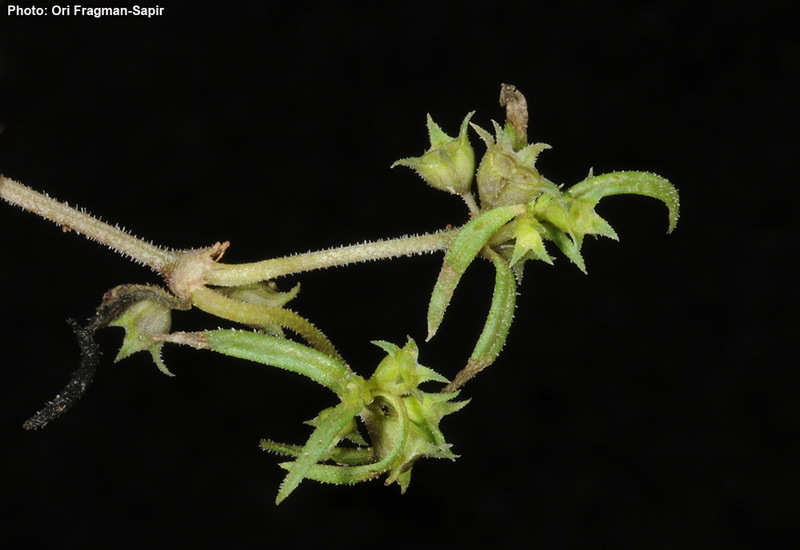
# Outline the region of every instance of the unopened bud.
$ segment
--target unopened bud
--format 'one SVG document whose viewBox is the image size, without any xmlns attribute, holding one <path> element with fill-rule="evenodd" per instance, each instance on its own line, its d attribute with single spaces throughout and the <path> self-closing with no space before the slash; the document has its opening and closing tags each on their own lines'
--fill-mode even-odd
<svg viewBox="0 0 800 550">
<path fill-rule="evenodd" d="M 547 144 L 537 143 L 528 145 L 518 151 L 514 151 L 509 130 L 501 128 L 497 123 L 493 121 L 496 133 L 496 139 L 488 132 L 472 123 L 472 126 L 486 144 L 488 149 L 481 161 L 477 171 L 477 182 L 482 210 L 517 204 L 526 204 L 543 193 L 558 194 L 557 186 L 542 176 L 533 166 L 540 152 L 551 147 Z"/>
<path fill-rule="evenodd" d="M 122 314 L 108 325 L 123 327 L 126 333 L 121 347 L 114 361 L 119 361 L 138 351 L 149 351 L 154 361 L 160 370 L 171 377 L 172 373 L 166 368 L 161 357 L 161 352 L 164 342 L 153 337 L 163 336 L 169 333 L 171 322 L 171 308 L 162 301 L 155 299 L 143 299 L 128 306 Z"/>
<path fill-rule="evenodd" d="M 467 115 L 462 123 L 458 136 L 453 138 L 444 133 L 428 114 L 427 123 L 431 144 L 431 148 L 420 157 L 406 158 L 396 161 L 392 166 L 407 166 L 413 169 L 431 186 L 457 195 L 466 195 L 470 189 L 475 169 L 475 161 L 474 152 L 467 136 L 468 122 L 473 115 L 474 111 Z"/>
</svg>

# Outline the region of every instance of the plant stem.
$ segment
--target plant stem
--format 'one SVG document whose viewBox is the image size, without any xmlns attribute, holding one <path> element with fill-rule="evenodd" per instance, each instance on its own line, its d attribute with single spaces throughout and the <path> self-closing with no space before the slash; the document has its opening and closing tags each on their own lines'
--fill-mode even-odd
<svg viewBox="0 0 800 550">
<path fill-rule="evenodd" d="M 236 286 L 258 282 L 296 273 L 372 260 L 386 259 L 445 250 L 457 233 L 453 228 L 438 232 L 365 243 L 251 263 L 237 264 L 215 263 L 206 275 L 204 283 L 219 286 Z M 20 183 L 0 175 L 0 198 L 58 224 L 66 231 L 73 230 L 157 271 L 165 277 L 169 277 L 175 266 L 190 251 L 178 251 L 168 250 L 142 240 L 115 226 L 110 225 L 84 212 L 36 191 Z"/>
<path fill-rule="evenodd" d="M 140 239 L 119 228 L 108 224 L 86 213 L 71 207 L 4 176 L 0 175 L 0 198 L 23 209 L 34 213 L 59 225 L 66 231 L 73 230 L 114 250 L 163 274 L 179 259 L 181 252 L 164 249 Z"/>
<path fill-rule="evenodd" d="M 211 285 L 226 286 L 235 286 L 253 283 L 291 274 L 329 267 L 345 265 L 364 261 L 386 259 L 445 250 L 458 232 L 454 228 L 437 232 L 414 236 L 410 236 L 340 247 L 281 258 L 264 260 L 259 262 L 239 264 L 215 264 L 206 276 L 206 282 Z"/>
</svg>

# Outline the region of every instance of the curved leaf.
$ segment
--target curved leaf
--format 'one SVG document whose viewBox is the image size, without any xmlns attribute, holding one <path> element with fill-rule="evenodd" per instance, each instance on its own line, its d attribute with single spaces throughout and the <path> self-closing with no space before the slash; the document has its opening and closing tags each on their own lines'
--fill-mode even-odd
<svg viewBox="0 0 800 550">
<path fill-rule="evenodd" d="M 496 269 L 495 285 L 489 313 L 486 322 L 476 345 L 466 366 L 456 376 L 451 384 L 446 387 L 444 391 L 452 391 L 463 386 L 466 382 L 495 361 L 505 344 L 513 319 L 516 301 L 517 289 L 516 279 L 506 260 L 493 250 L 489 250 L 488 254 Z"/>
<path fill-rule="evenodd" d="M 309 321 L 295 312 L 284 308 L 257 303 L 250 303 L 230 298 L 215 290 L 204 286 L 200 286 L 192 290 L 191 297 L 192 304 L 204 311 L 225 319 L 252 326 L 265 327 L 272 325 L 288 329 L 300 335 L 315 348 L 326 354 L 336 358 L 344 362 L 339 353 L 325 334 Z"/>
<path fill-rule="evenodd" d="M 475 258 L 486 243 L 494 234 L 514 217 L 525 212 L 527 208 L 523 205 L 511 205 L 490 210 L 480 215 L 466 224 L 458 233 L 451 244 L 447 252 L 430 300 L 427 319 L 428 331 L 427 341 L 431 339 L 438 329 L 457 285 L 466 269 Z"/>
<path fill-rule="evenodd" d="M 208 349 L 227 355 L 281 368 L 305 376 L 326 387 L 341 396 L 358 392 L 365 384 L 363 379 L 338 360 L 317 350 L 296 342 L 260 333 L 221 329 L 194 333 L 172 333 L 166 340 L 175 343 L 191 345 L 201 349 Z"/>
<path fill-rule="evenodd" d="M 605 196 L 624 194 L 635 194 L 655 198 L 663 202 L 669 210 L 669 220 L 668 233 L 675 229 L 679 215 L 679 195 L 677 189 L 666 179 L 651 172 L 623 171 L 591 177 L 575 185 L 565 192 L 570 196 L 586 199 L 596 203 Z"/>
</svg>

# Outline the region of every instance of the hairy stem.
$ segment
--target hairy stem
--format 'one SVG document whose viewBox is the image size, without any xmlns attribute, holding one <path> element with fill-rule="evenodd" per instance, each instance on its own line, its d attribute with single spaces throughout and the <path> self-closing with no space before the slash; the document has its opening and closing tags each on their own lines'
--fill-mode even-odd
<svg viewBox="0 0 800 550">
<path fill-rule="evenodd" d="M 219 286 L 238 286 L 262 281 L 291 274 L 373 260 L 378 260 L 446 250 L 457 233 L 453 228 L 438 232 L 365 243 L 256 262 L 240 264 L 215 263 L 205 275 L 205 279 L 202 283 Z M 166 277 L 170 277 L 181 259 L 189 252 L 168 250 L 142 240 L 117 227 L 108 224 L 84 212 L 36 191 L 20 183 L 0 175 L 0 198 L 58 224 L 66 230 L 73 230 L 155 270 Z"/>
<path fill-rule="evenodd" d="M 73 230 L 145 265 L 162 274 L 180 258 L 180 252 L 167 250 L 142 240 L 117 227 L 108 224 L 86 213 L 69 206 L 34 190 L 20 183 L 0 175 L 0 198 L 8 202 L 56 223 L 66 230 Z"/>
<path fill-rule="evenodd" d="M 206 282 L 211 285 L 226 286 L 235 286 L 253 283 L 286 275 L 335 266 L 340 266 L 365 261 L 386 259 L 445 250 L 458 232 L 452 229 L 428 234 L 404 237 L 341 247 L 252 263 L 236 264 L 216 264 L 206 276 Z"/>
</svg>

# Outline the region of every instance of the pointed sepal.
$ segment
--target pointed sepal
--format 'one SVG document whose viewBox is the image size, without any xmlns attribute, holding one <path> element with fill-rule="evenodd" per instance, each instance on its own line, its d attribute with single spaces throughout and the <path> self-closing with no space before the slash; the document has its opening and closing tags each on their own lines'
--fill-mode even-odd
<svg viewBox="0 0 800 550">
<path fill-rule="evenodd" d="M 108 323 L 109 326 L 123 327 L 126 335 L 114 361 L 117 362 L 139 351 L 146 351 L 150 353 L 156 366 L 165 374 L 173 376 L 162 360 L 161 353 L 164 343 L 160 338 L 169 333 L 171 322 L 171 311 L 178 306 L 175 297 L 160 288 L 141 285 L 124 285 L 110 290 L 105 299 L 106 303 L 127 304 L 118 316 Z"/>
<path fill-rule="evenodd" d="M 557 193 L 557 187 L 541 175 L 535 167 L 535 162 L 542 151 L 551 147 L 543 143 L 530 144 L 517 151 L 513 150 L 516 136 L 509 134 L 514 128 L 501 128 L 496 122 L 492 121 L 496 133 L 495 137 L 482 128 L 474 124 L 470 124 L 488 148 L 478 167 L 476 177 L 482 210 L 515 204 L 526 204 L 543 193 Z"/>
<path fill-rule="evenodd" d="M 471 185 L 475 170 L 475 158 L 473 149 L 469 141 L 467 133 L 469 121 L 474 114 L 474 111 L 467 115 L 461 125 L 458 136 L 450 137 L 434 122 L 430 115 L 427 116 L 427 124 L 431 146 L 429 150 L 421 156 L 401 159 L 392 164 L 392 168 L 396 166 L 404 166 L 414 169 L 430 186 L 458 195 L 464 195 L 470 192 Z"/>
</svg>

